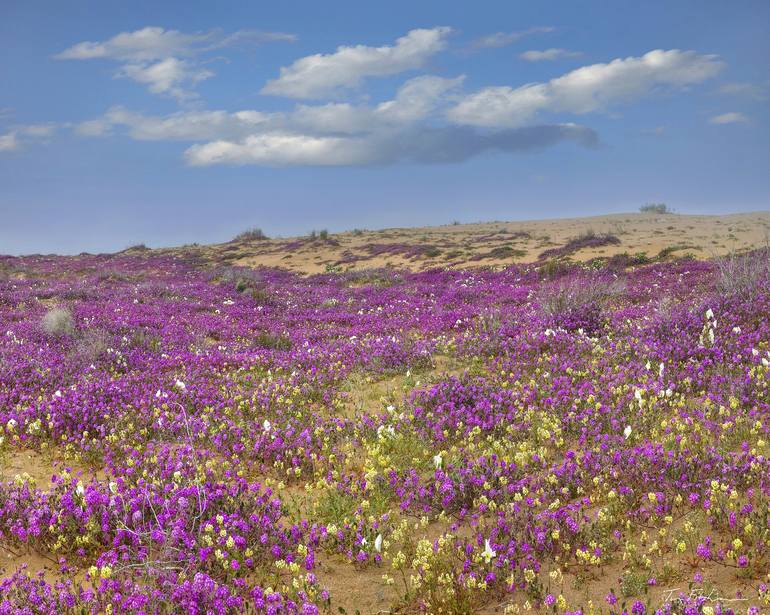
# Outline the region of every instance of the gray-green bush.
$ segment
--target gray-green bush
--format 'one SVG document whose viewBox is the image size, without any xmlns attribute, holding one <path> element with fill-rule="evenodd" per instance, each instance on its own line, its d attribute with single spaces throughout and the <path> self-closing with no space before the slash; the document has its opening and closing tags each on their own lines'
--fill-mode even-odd
<svg viewBox="0 0 770 615">
<path fill-rule="evenodd" d="M 47 334 L 55 336 L 66 337 L 73 335 L 75 331 L 75 325 L 73 317 L 70 311 L 65 308 L 53 308 L 46 313 L 42 320 L 42 325 L 43 329 Z"/>
</svg>

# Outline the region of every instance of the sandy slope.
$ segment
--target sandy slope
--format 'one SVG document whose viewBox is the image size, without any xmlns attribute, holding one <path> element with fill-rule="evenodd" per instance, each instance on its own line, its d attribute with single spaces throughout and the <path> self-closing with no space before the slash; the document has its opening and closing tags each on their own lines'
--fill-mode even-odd
<svg viewBox="0 0 770 615">
<path fill-rule="evenodd" d="M 279 267 L 302 273 L 318 273 L 333 268 L 341 270 L 391 266 L 420 270 L 436 267 L 501 266 L 515 262 L 537 262 L 545 250 L 562 247 L 572 239 L 591 232 L 598 235 L 611 234 L 619 240 L 618 244 L 577 250 L 568 257 L 582 261 L 622 253 L 633 255 L 642 253 L 651 258 L 668 258 L 690 254 L 703 258 L 765 245 L 770 235 L 770 211 L 719 216 L 629 213 L 580 218 L 448 225 L 431 227 L 354 231 L 332 234 L 325 240 L 308 237 L 238 241 L 214 245 L 164 249 L 159 252 L 190 252 L 216 262 L 239 265 Z"/>
</svg>

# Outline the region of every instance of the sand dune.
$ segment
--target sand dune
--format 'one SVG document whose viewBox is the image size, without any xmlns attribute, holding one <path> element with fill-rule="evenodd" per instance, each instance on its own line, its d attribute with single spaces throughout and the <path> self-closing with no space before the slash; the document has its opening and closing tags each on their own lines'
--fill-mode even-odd
<svg viewBox="0 0 770 615">
<path fill-rule="evenodd" d="M 694 215 L 630 213 L 577 218 L 445 225 L 429 227 L 358 230 L 330 234 L 325 238 L 310 236 L 261 240 L 236 240 L 221 244 L 164 249 L 159 252 L 192 253 L 211 261 L 253 267 L 268 266 L 309 274 L 333 270 L 363 269 L 388 266 L 418 270 L 440 267 L 499 267 L 518 262 L 531 262 L 557 257 L 583 261 L 621 254 L 660 260 L 688 255 L 703 258 L 746 250 L 766 244 L 770 233 L 770 211 L 727 215 Z"/>
</svg>

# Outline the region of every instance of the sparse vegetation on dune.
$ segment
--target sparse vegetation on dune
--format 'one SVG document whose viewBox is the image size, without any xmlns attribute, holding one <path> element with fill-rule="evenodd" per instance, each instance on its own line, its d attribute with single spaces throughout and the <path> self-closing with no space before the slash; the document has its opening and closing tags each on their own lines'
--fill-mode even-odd
<svg viewBox="0 0 770 615">
<path fill-rule="evenodd" d="M 647 204 L 640 206 L 639 210 L 641 213 L 645 213 L 666 214 L 673 213 L 671 209 L 664 203 L 647 203 Z"/>
<path fill-rule="evenodd" d="M 621 241 L 615 236 L 608 233 L 598 234 L 592 230 L 588 231 L 570 240 L 563 246 L 556 248 L 547 249 L 540 254 L 540 258 L 544 259 L 567 256 L 585 248 L 594 248 L 615 245 L 620 245 Z"/>
<path fill-rule="evenodd" d="M 245 242 L 262 241 L 270 239 L 261 229 L 256 227 L 242 232 L 232 239 L 233 242 Z"/>
<path fill-rule="evenodd" d="M 603 216 L 587 219 L 497 222 L 450 225 L 417 229 L 400 228 L 333 233 L 314 231 L 302 237 L 269 239 L 257 231 L 253 240 L 237 240 L 209 246 L 194 244 L 173 248 L 130 248 L 123 252 L 127 255 L 151 254 L 193 259 L 208 263 L 212 268 L 225 265 L 278 268 L 305 274 L 336 272 L 362 268 L 393 267 L 415 270 L 427 270 L 437 267 L 504 267 L 514 263 L 568 259 L 579 261 L 612 261 L 616 270 L 625 261 L 631 267 L 649 260 L 676 258 L 708 258 L 714 255 L 725 256 L 732 251 L 743 252 L 761 245 L 770 229 L 770 217 L 767 213 L 745 214 L 724 217 L 679 215 L 665 216 L 638 213 Z"/>
</svg>

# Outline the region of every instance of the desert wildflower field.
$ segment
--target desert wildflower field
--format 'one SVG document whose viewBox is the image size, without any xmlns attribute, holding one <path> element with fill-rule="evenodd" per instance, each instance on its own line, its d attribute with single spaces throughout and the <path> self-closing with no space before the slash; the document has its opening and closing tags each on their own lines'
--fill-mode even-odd
<svg viewBox="0 0 770 615">
<path fill-rule="evenodd" d="M 650 262 L 616 257 L 581 263 L 557 260 L 492 268 L 414 271 L 386 267 L 302 275 L 284 270 L 215 264 L 192 256 L 136 252 L 113 255 L 1 257 L 0 272 L 0 613 L 521 613 L 758 615 L 770 611 L 770 284 L 767 250 L 755 250 L 726 260 L 678 258 Z"/>
</svg>

